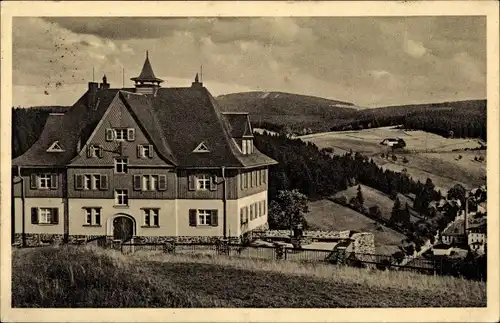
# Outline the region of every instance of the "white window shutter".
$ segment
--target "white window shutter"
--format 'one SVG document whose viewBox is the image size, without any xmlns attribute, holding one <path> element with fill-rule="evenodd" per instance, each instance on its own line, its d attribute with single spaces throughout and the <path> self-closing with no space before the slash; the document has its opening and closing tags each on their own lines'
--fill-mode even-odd
<svg viewBox="0 0 500 323">
<path fill-rule="evenodd" d="M 135 139 L 135 129 L 133 128 L 128 128 L 127 131 L 127 140 L 130 141 L 134 141 Z"/>
<path fill-rule="evenodd" d="M 107 128 L 106 131 L 106 141 L 113 141 L 114 139 L 114 130 L 111 128 Z"/>
<path fill-rule="evenodd" d="M 149 156 L 147 157 L 152 158 L 153 158 L 154 155 L 153 152 L 154 154 L 153 149 L 153 145 L 149 145 L 149 152 L 148 150 Z"/>
</svg>

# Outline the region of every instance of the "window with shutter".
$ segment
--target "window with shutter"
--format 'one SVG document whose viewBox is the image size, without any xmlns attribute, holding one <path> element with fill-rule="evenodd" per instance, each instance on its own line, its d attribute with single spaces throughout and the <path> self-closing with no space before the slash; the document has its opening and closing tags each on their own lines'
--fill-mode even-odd
<svg viewBox="0 0 500 323">
<path fill-rule="evenodd" d="M 135 129 L 133 128 L 128 128 L 127 131 L 127 141 L 134 141 L 135 139 Z"/>
<path fill-rule="evenodd" d="M 113 141 L 114 139 L 114 133 L 115 133 L 113 129 L 111 128 L 107 128 L 106 131 L 106 141 Z"/>
<path fill-rule="evenodd" d="M 244 188 L 244 173 L 240 173 L 240 177 L 239 175 L 240 180 L 240 184 L 241 190 L 244 190 L 245 186 Z"/>
<path fill-rule="evenodd" d="M 30 177 L 30 188 L 33 189 L 37 189 L 37 184 L 38 178 L 36 174 L 31 174 Z"/>
<path fill-rule="evenodd" d="M 99 158 L 103 158 L 103 147 L 100 145 L 99 144 L 98 151 L 98 156 Z"/>
<path fill-rule="evenodd" d="M 141 183 L 142 179 L 142 176 L 140 175 L 134 175 L 133 178 L 133 186 L 135 191 L 140 191 L 142 187 Z"/>
<path fill-rule="evenodd" d="M 154 156 L 153 146 L 151 145 L 149 145 L 148 156 L 149 158 L 153 158 Z"/>
<path fill-rule="evenodd" d="M 188 178 L 188 190 L 193 191 L 196 189 L 196 176 L 194 175 L 189 175 Z"/>
<path fill-rule="evenodd" d="M 100 185 L 99 189 L 102 190 L 107 190 L 108 188 L 108 175 L 104 174 L 102 175 L 100 175 Z"/>
<path fill-rule="evenodd" d="M 211 175 L 210 182 L 210 190 L 212 191 L 216 191 L 217 189 L 217 176 L 213 175 L 212 177 Z"/>
<path fill-rule="evenodd" d="M 59 222 L 59 212 L 58 208 L 52 208 L 52 212 L 51 221 L 52 224 L 58 224 Z"/>
<path fill-rule="evenodd" d="M 84 184 L 83 178 L 83 174 L 75 174 L 75 189 L 78 190 L 83 190 Z"/>
<path fill-rule="evenodd" d="M 57 189 L 58 187 L 58 183 L 57 178 L 58 180 L 58 175 L 56 174 L 51 174 L 50 188 L 53 189 Z"/>
<path fill-rule="evenodd" d="M 197 210 L 195 209 L 190 209 L 189 212 L 189 226 L 191 226 L 196 227 L 197 221 L 196 216 L 197 218 Z"/>
<path fill-rule="evenodd" d="M 158 178 L 158 190 L 163 191 L 167 189 L 167 176 L 165 175 L 159 175 Z"/>
<path fill-rule="evenodd" d="M 39 208 L 33 207 L 31 209 L 31 223 L 34 224 L 38 224 L 38 209 Z"/>
<path fill-rule="evenodd" d="M 218 211 L 216 210 L 211 210 L 211 226 L 215 227 L 218 226 Z"/>
</svg>

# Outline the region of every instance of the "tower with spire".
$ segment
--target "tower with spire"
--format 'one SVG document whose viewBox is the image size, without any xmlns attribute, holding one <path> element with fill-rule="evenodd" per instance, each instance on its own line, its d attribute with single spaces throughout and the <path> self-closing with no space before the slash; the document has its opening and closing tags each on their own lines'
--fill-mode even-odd
<svg viewBox="0 0 500 323">
<path fill-rule="evenodd" d="M 149 58 L 148 51 L 146 51 L 146 58 L 141 72 L 139 76 L 130 79 L 135 82 L 135 89 L 136 93 L 147 94 L 155 94 L 160 85 L 164 81 L 161 79 L 156 77 L 153 71 Z"/>
</svg>

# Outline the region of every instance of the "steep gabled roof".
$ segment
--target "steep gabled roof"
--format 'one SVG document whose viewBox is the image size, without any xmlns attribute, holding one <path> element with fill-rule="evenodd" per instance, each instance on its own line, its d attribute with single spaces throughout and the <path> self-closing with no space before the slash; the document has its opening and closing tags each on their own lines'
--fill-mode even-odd
<svg viewBox="0 0 500 323">
<path fill-rule="evenodd" d="M 174 165 L 182 167 L 204 168 L 227 167 L 255 167 L 276 164 L 274 160 L 255 149 L 253 154 L 243 155 L 232 139 L 234 126 L 222 115 L 213 96 L 203 87 L 189 87 L 187 88 L 159 88 L 156 95 L 137 94 L 131 89 L 107 89 L 97 91 L 97 98 L 99 104 L 94 110 L 87 107 L 87 93 L 78 100 L 65 115 L 49 118 L 40 138 L 26 153 L 13 160 L 13 165 L 30 166 L 64 166 L 77 155 L 76 147 L 79 140 L 84 144 L 92 133 L 115 97 L 122 100 L 144 132 L 155 146 L 163 157 Z M 47 147 L 58 139 L 65 148 L 64 152 L 56 154 L 46 152 Z M 203 141 L 210 151 L 202 154 L 194 152 L 195 148 Z"/>
<path fill-rule="evenodd" d="M 65 166 L 77 153 L 77 144 L 80 139 L 83 145 L 92 132 L 116 94 L 118 93 L 118 89 L 109 89 L 111 90 L 98 91 L 96 100 L 100 101 L 95 110 L 87 108 L 88 96 L 88 91 L 63 115 L 50 115 L 39 138 L 23 155 L 19 156 L 12 161 L 12 166 Z M 54 141 L 58 141 L 63 146 L 65 151 L 60 153 L 55 154 L 47 151 L 47 149 Z"/>
</svg>

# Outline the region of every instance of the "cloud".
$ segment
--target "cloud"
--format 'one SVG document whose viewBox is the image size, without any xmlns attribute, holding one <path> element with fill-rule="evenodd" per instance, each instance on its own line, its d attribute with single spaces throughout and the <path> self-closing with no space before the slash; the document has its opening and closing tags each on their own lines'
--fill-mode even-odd
<svg viewBox="0 0 500 323">
<path fill-rule="evenodd" d="M 84 84 L 92 79 L 92 67 L 98 79 L 104 72 L 113 86 L 122 85 L 122 68 L 125 68 L 125 86 L 132 85 L 128 78 L 139 75 L 147 49 L 155 72 L 166 80 L 165 86 L 172 86 L 174 80 L 187 80 L 187 86 L 203 64 L 204 80 L 213 92 L 229 89 L 279 90 L 344 100 L 367 106 L 438 100 L 447 100 L 485 97 L 486 93 L 485 19 L 481 17 L 323 17 L 207 18 L 73 17 L 53 17 L 49 18 L 14 18 L 13 33 L 13 85 L 47 88 L 50 95 L 41 98 L 63 100 L 54 93 L 75 84 Z M 53 88 L 57 82 L 64 85 L 57 89 Z"/>
<path fill-rule="evenodd" d="M 372 76 L 376 79 L 379 79 L 385 76 L 387 76 L 391 74 L 387 71 L 383 70 L 371 70 L 367 72 L 369 73 L 368 74 Z"/>
<path fill-rule="evenodd" d="M 415 58 L 421 58 L 422 56 L 426 54 L 427 50 L 421 42 L 417 42 L 410 39 L 406 39 L 404 45 L 404 49 L 406 53 Z"/>
</svg>

